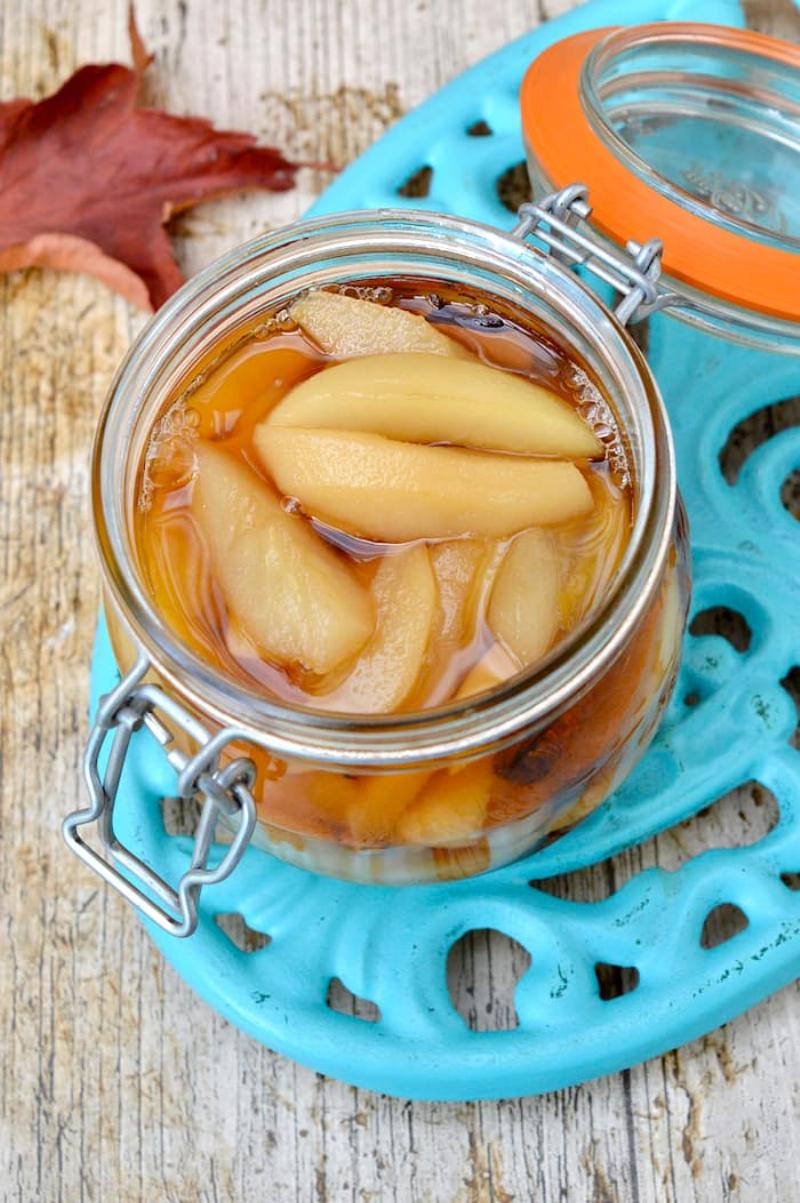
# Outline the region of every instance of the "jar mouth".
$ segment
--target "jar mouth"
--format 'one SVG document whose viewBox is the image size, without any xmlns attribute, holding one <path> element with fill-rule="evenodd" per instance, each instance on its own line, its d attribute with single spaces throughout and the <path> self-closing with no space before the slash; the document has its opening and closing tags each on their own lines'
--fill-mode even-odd
<svg viewBox="0 0 800 1203">
<path fill-rule="evenodd" d="M 425 211 L 376 210 L 305 221 L 247 243 L 213 263 L 172 297 L 134 342 L 118 372 L 100 418 L 93 458 L 93 506 L 102 571 L 113 605 L 158 672 L 189 703 L 221 725 L 233 727 L 237 737 L 260 744 L 279 757 L 377 770 L 461 757 L 498 747 L 567 707 L 620 652 L 651 599 L 669 548 L 676 503 L 674 451 L 663 403 L 647 366 L 629 335 L 587 286 L 553 260 L 520 240 L 479 223 Z M 481 696 L 414 713 L 358 717 L 320 712 L 273 700 L 216 669 L 183 644 L 158 613 L 140 576 L 130 520 L 138 465 L 154 415 L 186 371 L 186 365 L 220 340 L 222 333 L 276 308 L 304 289 L 377 276 L 408 275 L 432 281 L 452 280 L 506 299 L 550 329 L 587 365 L 613 403 L 632 456 L 637 509 L 630 540 L 614 582 L 595 612 L 542 662 Z"/>
<path fill-rule="evenodd" d="M 800 179 L 800 53 L 768 38 L 757 41 L 738 32 L 723 40 L 717 27 L 667 24 L 617 29 L 592 48 L 587 56 L 580 77 L 582 101 L 592 126 L 621 162 L 653 188 L 698 217 L 752 240 L 789 252 L 800 252 L 800 208 L 787 185 L 779 198 L 765 176 L 771 165 L 776 180 Z M 684 141 L 691 123 L 692 143 Z M 788 49 L 786 57 L 776 51 Z"/>
</svg>

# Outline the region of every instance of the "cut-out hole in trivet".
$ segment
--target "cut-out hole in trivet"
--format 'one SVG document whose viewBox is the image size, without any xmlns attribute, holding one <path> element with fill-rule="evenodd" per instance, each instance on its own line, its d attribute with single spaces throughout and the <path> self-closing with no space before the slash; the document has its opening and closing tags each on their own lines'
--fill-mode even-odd
<svg viewBox="0 0 800 1203">
<path fill-rule="evenodd" d="M 601 1000 L 608 1001 L 630 993 L 638 987 L 640 980 L 639 970 L 634 966 L 624 966 L 603 962 L 599 962 L 594 965 L 598 983 Z"/>
<path fill-rule="evenodd" d="M 202 807 L 195 800 L 164 796 L 161 800 L 162 820 L 166 834 L 172 836 L 194 836 L 198 827 Z M 214 842 L 221 845 L 230 845 L 235 835 L 223 823 L 218 823 L 214 836 Z"/>
<path fill-rule="evenodd" d="M 530 967 L 531 955 L 518 941 L 495 929 L 471 929 L 452 945 L 447 958 L 447 986 L 452 1004 L 469 1029 L 475 1032 L 496 1032 L 512 1030 L 520 1026 L 514 999 L 517 984 Z"/>
<path fill-rule="evenodd" d="M 643 320 L 631 323 L 627 328 L 633 341 L 639 348 L 645 356 L 648 354 L 650 342 L 650 318 L 645 318 Z M 621 300 L 620 294 L 616 294 L 617 298 Z"/>
<path fill-rule="evenodd" d="M 800 891 L 800 872 L 788 872 L 781 874 L 780 878 L 783 884 L 789 889 L 793 891 Z"/>
<path fill-rule="evenodd" d="M 744 463 L 757 448 L 782 431 L 800 425 L 800 395 L 760 408 L 733 427 L 719 455 L 720 469 L 725 480 L 732 485 L 736 483 Z"/>
<path fill-rule="evenodd" d="M 689 625 L 689 633 L 694 636 L 717 635 L 727 640 L 736 651 L 743 653 L 749 649 L 752 639 L 752 631 L 746 619 L 740 612 L 725 606 L 712 606 L 696 614 Z"/>
<path fill-rule="evenodd" d="M 796 748 L 800 748 L 800 665 L 796 665 L 791 668 L 787 674 L 780 682 L 781 686 L 785 689 L 793 701 L 797 711 L 798 721 L 789 743 Z"/>
<path fill-rule="evenodd" d="M 725 794 L 697 813 L 641 844 L 627 849 L 613 857 L 557 876 L 531 880 L 530 887 L 568 902 L 597 903 L 607 899 L 643 870 L 657 867 L 673 873 L 696 856 L 712 848 L 721 849 L 747 847 L 758 842 L 775 828 L 780 818 L 780 809 L 775 795 L 755 780 L 750 780 Z"/>
<path fill-rule="evenodd" d="M 795 468 L 783 481 L 780 491 L 780 497 L 782 505 L 796 520 L 800 521 L 800 468 Z"/>
<path fill-rule="evenodd" d="M 756 844 L 777 826 L 780 818 L 779 804 L 774 794 L 755 780 L 750 780 L 723 795 L 691 817 L 664 832 L 658 839 L 657 866 L 673 872 L 694 857 L 710 849 L 744 848 Z"/>
<path fill-rule="evenodd" d="M 381 1018 L 380 1008 L 373 1001 L 357 996 L 344 985 L 340 978 L 334 976 L 329 983 L 326 999 L 326 1004 L 332 1011 L 373 1023 L 379 1022 Z"/>
<path fill-rule="evenodd" d="M 689 708 L 693 708 L 699 704 L 702 699 L 701 698 L 700 694 L 695 691 L 691 691 L 684 696 L 684 705 Z"/>
<path fill-rule="evenodd" d="M 469 136 L 476 137 L 483 137 L 490 136 L 494 133 L 491 127 L 485 119 L 481 119 L 476 121 L 466 128 L 466 132 Z"/>
<path fill-rule="evenodd" d="M 531 887 L 554 897 L 573 902 L 598 902 L 604 900 L 614 893 L 619 887 L 616 870 L 621 858 L 610 858 L 604 861 L 579 868 L 568 873 L 528 882 Z"/>
<path fill-rule="evenodd" d="M 399 195 L 409 198 L 426 198 L 430 193 L 433 176 L 433 168 L 428 165 L 423 165 L 411 174 L 397 190 Z"/>
<path fill-rule="evenodd" d="M 199 821 L 200 809 L 196 800 L 173 797 L 166 797 L 161 799 L 162 820 L 165 832 L 172 836 L 191 836 L 195 834 Z"/>
<path fill-rule="evenodd" d="M 252 928 L 247 924 L 242 915 L 235 912 L 221 913 L 215 916 L 215 921 L 218 926 L 239 951 L 250 953 L 259 951 L 271 943 L 271 937 L 267 934 Z"/>
<path fill-rule="evenodd" d="M 496 190 L 498 198 L 503 206 L 512 213 L 516 214 L 520 206 L 532 200 L 532 191 L 526 163 L 523 161 L 511 166 L 499 176 L 496 182 Z"/>
<path fill-rule="evenodd" d="M 700 936 L 700 946 L 705 949 L 712 949 L 730 940 L 749 926 L 749 921 L 743 910 L 735 904 L 726 902 L 715 906 L 708 914 L 704 922 Z"/>
<path fill-rule="evenodd" d="M 800 41 L 800 9 L 789 0 L 770 0 L 766 3 L 762 0 L 743 0 L 741 7 L 743 12 L 746 27 L 750 30 L 771 35 L 774 38 L 780 38 L 786 41 L 796 42 Z"/>
</svg>

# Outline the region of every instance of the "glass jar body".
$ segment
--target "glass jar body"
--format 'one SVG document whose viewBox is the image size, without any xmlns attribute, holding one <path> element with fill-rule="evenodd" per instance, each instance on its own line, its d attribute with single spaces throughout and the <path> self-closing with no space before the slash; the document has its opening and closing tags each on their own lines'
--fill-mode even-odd
<svg viewBox="0 0 800 1203">
<path fill-rule="evenodd" d="M 248 756 L 256 766 L 257 842 L 281 858 L 316 871 L 367 882 L 415 882 L 467 876 L 513 860 L 595 808 L 630 769 L 651 736 L 674 679 L 688 600 L 687 540 L 677 500 L 670 436 L 658 393 L 634 345 L 595 296 L 556 262 L 493 230 L 437 214 L 348 214 L 255 241 L 203 274 L 163 309 L 122 367 L 101 421 L 95 453 L 95 516 L 106 583 L 106 612 L 115 655 L 123 672 L 145 651 L 151 662 L 150 676 L 194 714 L 211 734 L 236 729 L 220 759 Z M 523 310 L 534 327 L 552 332 L 611 402 L 629 445 L 636 515 L 626 556 L 604 602 L 544 664 L 489 693 L 439 710 L 365 720 L 315 713 L 265 700 L 199 660 L 175 637 L 143 587 L 131 530 L 137 465 L 159 408 L 245 323 L 274 312 L 308 287 L 407 277 L 464 288 L 470 295 Z M 177 731 L 175 741 L 187 754 L 197 750 Z"/>
</svg>

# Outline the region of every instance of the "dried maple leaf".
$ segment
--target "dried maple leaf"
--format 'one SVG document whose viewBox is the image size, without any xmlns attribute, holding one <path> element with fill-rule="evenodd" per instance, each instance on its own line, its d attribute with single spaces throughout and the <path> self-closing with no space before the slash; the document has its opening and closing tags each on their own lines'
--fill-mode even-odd
<svg viewBox="0 0 800 1203">
<path fill-rule="evenodd" d="M 139 30 L 133 0 L 130 0 L 128 11 L 128 34 L 134 68 L 140 75 L 153 62 L 155 55 L 148 50 Z"/>
<path fill-rule="evenodd" d="M 215 130 L 208 121 L 137 107 L 140 73 L 119 64 L 83 66 L 52 95 L 37 103 L 20 98 L 0 104 L 0 271 L 39 266 L 91 273 L 143 308 L 157 308 L 183 281 L 163 225 L 171 215 L 221 193 L 255 187 L 278 191 L 292 188 L 297 168 L 273 148 L 258 146 L 251 134 Z M 146 66 L 148 55 L 138 36 L 133 43 L 136 66 Z"/>
</svg>

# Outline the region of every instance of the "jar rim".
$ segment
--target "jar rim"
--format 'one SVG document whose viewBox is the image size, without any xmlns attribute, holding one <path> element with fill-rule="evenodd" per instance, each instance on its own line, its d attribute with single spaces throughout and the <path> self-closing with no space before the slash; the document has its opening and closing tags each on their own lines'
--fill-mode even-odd
<svg viewBox="0 0 800 1203">
<path fill-rule="evenodd" d="M 729 307 L 748 310 L 755 323 L 796 323 L 800 318 L 800 300 L 796 287 L 798 257 L 794 241 L 774 236 L 755 239 L 746 223 L 720 220 L 712 207 L 690 203 L 690 196 L 672 184 L 620 137 L 607 118 L 598 81 L 623 56 L 636 49 L 671 46 L 691 53 L 699 48 L 741 55 L 742 59 L 792 69 L 800 85 L 800 48 L 754 31 L 690 22 L 660 22 L 636 26 L 598 29 L 576 34 L 548 48 L 531 64 L 523 81 L 520 99 L 525 140 L 530 151 L 556 189 L 579 178 L 590 186 L 595 225 L 615 243 L 633 238 L 642 243 L 655 235 L 664 242 L 664 272 L 680 293 L 685 288 L 689 305 L 717 311 Z M 543 104 L 556 90 L 559 106 Z"/>
<path fill-rule="evenodd" d="M 529 244 L 484 224 L 427 211 L 382 209 L 307 220 L 250 241 L 223 256 L 183 286 L 151 320 L 132 345 L 113 382 L 98 424 L 93 457 L 93 498 L 96 535 L 105 584 L 120 617 L 161 676 L 196 709 L 232 731 L 232 737 L 258 743 L 278 757 L 380 770 L 461 757 L 495 748 L 564 710 L 622 650 L 651 598 L 663 568 L 672 533 L 677 492 L 672 435 L 657 385 L 633 340 L 594 293 L 573 274 Z M 481 695 L 444 706 L 401 715 L 358 716 L 330 714 L 279 702 L 226 677 L 184 646 L 159 614 L 136 570 L 128 518 L 131 462 L 135 459 L 137 426 L 158 379 L 174 364 L 192 337 L 197 339 L 221 313 L 231 318 L 253 302 L 259 285 L 289 264 L 338 263 L 339 273 L 374 249 L 385 245 L 411 258 L 462 264 L 485 278 L 491 270 L 502 271 L 529 306 L 545 304 L 583 326 L 582 333 L 615 374 L 615 385 L 637 424 L 641 462 L 637 469 L 638 507 L 629 544 L 615 583 L 592 616 L 542 663 Z"/>
</svg>

